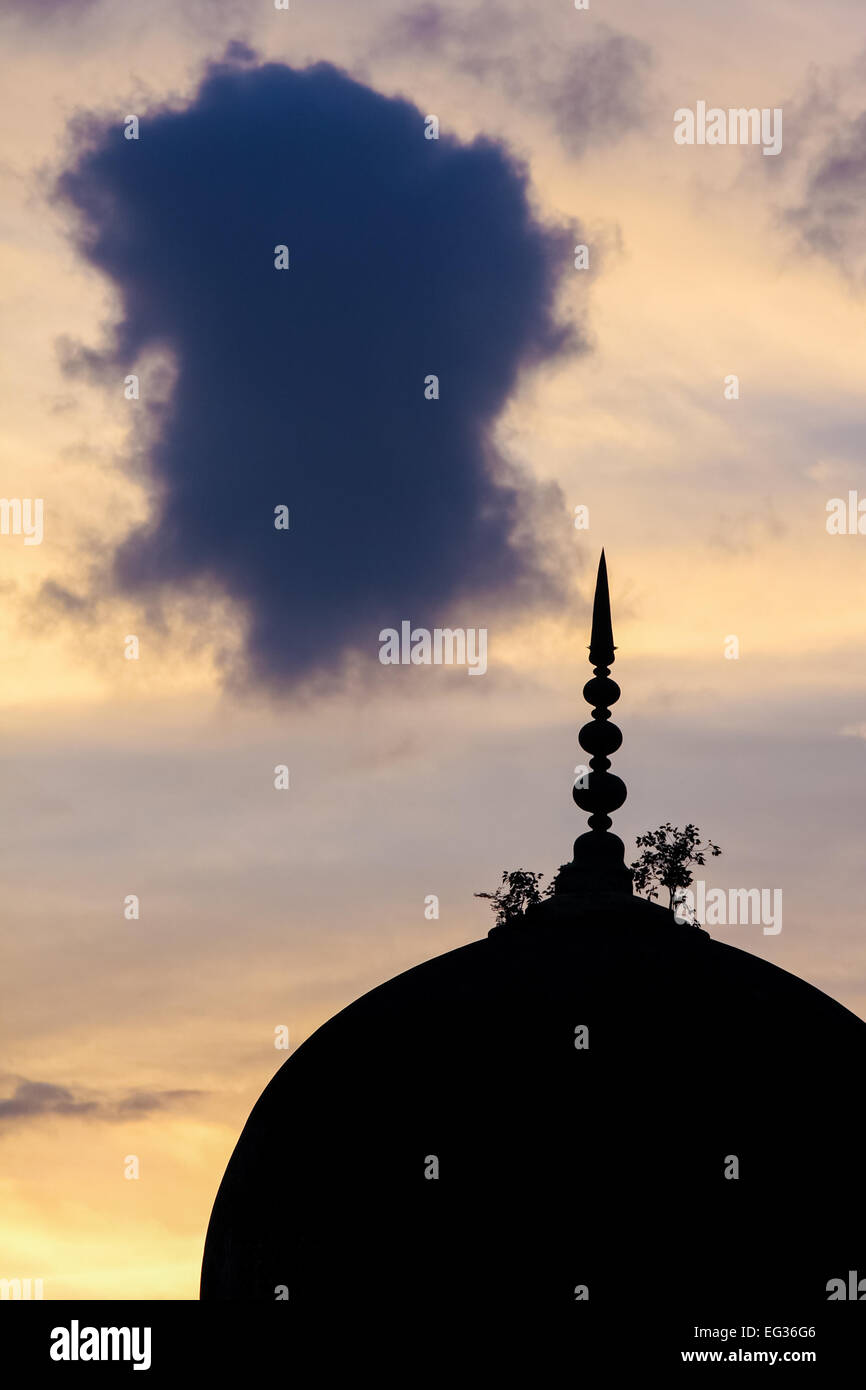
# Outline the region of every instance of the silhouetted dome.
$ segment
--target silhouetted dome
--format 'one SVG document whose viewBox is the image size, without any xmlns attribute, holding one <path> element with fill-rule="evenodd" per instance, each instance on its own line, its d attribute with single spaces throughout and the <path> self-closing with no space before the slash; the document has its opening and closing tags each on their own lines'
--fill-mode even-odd
<svg viewBox="0 0 866 1390">
<path fill-rule="evenodd" d="M 825 995 L 770 963 L 718 942 L 640 899 L 595 904 L 564 894 L 482 940 L 432 960 L 371 991 L 318 1030 L 280 1069 L 254 1108 L 226 1172 L 214 1209 L 205 1252 L 202 1297 L 274 1300 L 277 1285 L 287 1285 L 296 1308 L 323 1308 L 345 1299 L 427 1307 L 489 1300 L 573 1304 L 575 1286 L 588 1285 L 593 1304 L 633 1299 L 635 1281 L 648 1281 L 641 1299 L 671 1299 L 671 1281 L 697 1280 L 705 1291 L 731 1289 L 823 1302 L 827 1280 L 854 1267 L 863 1248 L 862 1181 L 865 1153 L 848 1081 L 866 1063 L 866 1025 Z M 589 1048 L 575 1048 L 575 1028 L 587 1026 Z M 724 1177 L 729 1155 L 739 1159 L 739 1179 Z M 424 1177 L 432 1155 L 438 1158 L 439 1178 Z"/>
<path fill-rule="evenodd" d="M 758 957 L 719 942 L 636 896 L 607 812 L 624 804 L 626 788 L 607 768 L 622 739 L 608 708 L 621 693 L 608 674 L 614 651 L 603 556 L 595 598 L 590 654 L 595 673 L 584 689 L 594 717 L 579 733 L 592 772 L 573 793 L 591 825 L 556 878 L 555 894 L 481 940 L 425 963 L 370 992 L 319 1029 L 282 1067 L 259 1099 L 235 1149 L 216 1200 L 206 1243 L 202 1280 L 203 1298 L 271 1301 L 286 1286 L 294 1312 L 326 1313 L 363 1308 L 390 1317 L 396 1309 L 476 1311 L 481 1305 L 578 1309 L 586 1289 L 592 1309 L 620 1314 L 628 1327 L 637 1309 L 671 1310 L 696 1291 L 716 1316 L 733 1294 L 757 1316 L 772 1303 L 793 1320 L 826 1305 L 828 1281 L 864 1266 L 862 1078 L 866 1055 L 866 1025 L 823 993 Z"/>
</svg>

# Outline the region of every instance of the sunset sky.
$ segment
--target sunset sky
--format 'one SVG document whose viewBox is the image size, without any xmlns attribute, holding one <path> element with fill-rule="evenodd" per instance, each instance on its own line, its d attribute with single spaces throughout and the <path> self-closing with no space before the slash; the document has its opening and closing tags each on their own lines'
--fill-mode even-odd
<svg viewBox="0 0 866 1390">
<path fill-rule="evenodd" d="M 0 1277 L 42 1277 L 47 1298 L 196 1298 L 206 1222 L 222 1172 L 251 1106 L 286 1054 L 274 1049 L 274 1028 L 288 1026 L 292 1050 L 338 1009 L 399 971 L 483 935 L 493 922 L 474 892 L 495 887 L 506 867 L 555 872 L 586 823 L 571 801 L 594 574 L 602 545 L 610 573 L 623 746 L 613 765 L 630 790 L 614 825 L 633 859 L 635 836 L 665 821 L 693 821 L 724 850 L 704 871 L 708 885 L 783 891 L 784 930 L 718 925 L 711 934 L 790 969 L 866 1018 L 866 946 L 861 925 L 862 830 L 866 813 L 866 535 L 828 535 L 827 502 L 866 492 L 864 290 L 866 271 L 866 34 L 857 0 L 709 3 L 705 0 L 426 4 L 244 0 L 0 0 L 4 124 L 0 162 L 2 497 L 44 500 L 43 542 L 0 534 L 0 738 L 5 916 L 0 977 Z M 379 663 L 379 629 L 412 625 L 488 628 L 488 672 Z M 674 144 L 674 111 L 697 105 L 783 109 L 783 150 Z M 273 505 L 290 507 L 290 530 L 273 531 Z M 426 374 L 440 375 L 441 399 L 424 400 Z M 272 265 L 278 243 L 292 249 L 288 273 Z M 140 376 L 141 400 L 123 398 L 127 374 Z M 574 269 L 574 245 L 590 247 L 590 269 Z M 274 790 L 276 765 L 290 767 L 290 790 Z M 124 919 L 127 895 L 140 896 L 140 920 Z M 140 119 L 138 142 L 122 135 L 128 114 Z M 423 137 L 428 115 L 439 117 L 439 142 Z M 128 1154 L 140 1158 L 139 1180 L 123 1177 Z"/>
</svg>

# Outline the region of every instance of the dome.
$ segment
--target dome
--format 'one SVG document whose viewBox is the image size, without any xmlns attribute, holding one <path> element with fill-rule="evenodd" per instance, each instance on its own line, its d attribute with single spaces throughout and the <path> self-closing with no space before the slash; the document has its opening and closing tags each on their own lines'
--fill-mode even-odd
<svg viewBox="0 0 866 1390">
<path fill-rule="evenodd" d="M 205 1249 L 202 1297 L 274 1301 L 276 1287 L 285 1285 L 296 1308 L 322 1309 L 352 1294 L 389 1306 L 408 1300 L 419 1308 L 507 1301 L 569 1306 L 582 1285 L 595 1303 L 624 1304 L 651 1272 L 649 1296 L 696 1279 L 711 1300 L 731 1290 L 824 1302 L 828 1280 L 855 1267 L 864 1243 L 860 1191 L 866 1155 L 845 1079 L 866 1061 L 866 1025 L 826 995 L 771 964 L 720 942 L 637 899 L 626 910 L 562 900 L 478 941 L 425 963 L 368 993 L 318 1030 L 282 1067 L 259 1099 L 238 1142 L 216 1200 Z M 724 1176 L 732 1155 L 738 1160 L 739 1178 Z"/>
<path fill-rule="evenodd" d="M 863 1264 L 864 1222 L 860 1192 L 866 1152 L 849 1080 L 866 1064 L 866 1025 L 819 990 L 762 959 L 723 943 L 634 894 L 606 811 L 623 803 L 624 786 L 605 787 L 608 759 L 620 731 L 605 726 L 618 689 L 604 670 L 604 617 L 596 604 L 591 652 L 597 670 L 587 698 L 605 698 L 582 745 L 592 744 L 595 793 L 581 793 L 592 826 L 557 879 L 556 893 L 480 940 L 424 963 L 369 992 L 324 1025 L 285 1062 L 252 1110 L 218 1192 L 207 1237 L 202 1274 L 202 1298 L 273 1302 L 285 1288 L 296 1312 L 351 1308 L 473 1311 L 482 1305 L 576 1309 L 586 1300 L 595 1308 L 667 1307 L 687 1288 L 718 1309 L 732 1292 L 765 1308 L 769 1294 L 794 1317 L 826 1305 L 828 1282 Z"/>
</svg>

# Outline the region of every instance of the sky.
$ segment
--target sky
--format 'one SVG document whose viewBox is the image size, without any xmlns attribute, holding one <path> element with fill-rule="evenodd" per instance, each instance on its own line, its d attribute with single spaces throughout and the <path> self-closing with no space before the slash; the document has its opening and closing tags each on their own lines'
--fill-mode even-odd
<svg viewBox="0 0 866 1390">
<path fill-rule="evenodd" d="M 571 801 L 594 574 L 602 545 L 609 567 L 624 743 L 612 766 L 630 792 L 614 823 L 632 859 L 636 836 L 664 822 L 694 822 L 723 849 L 704 871 L 709 887 L 781 890 L 783 929 L 710 924 L 711 934 L 795 972 L 866 1018 L 859 833 L 866 809 L 866 538 L 828 532 L 828 503 L 866 493 L 863 317 L 866 35 L 857 3 L 558 3 L 461 5 L 244 0 L 131 6 L 116 0 L 2 0 L 0 15 L 4 116 L 0 164 L 0 417 L 3 499 L 43 499 L 42 537 L 0 533 L 0 808 L 4 825 L 0 1114 L 0 1277 L 43 1278 L 45 1298 L 195 1298 L 209 1207 L 252 1103 L 287 1055 L 273 1041 L 285 1026 L 291 1051 L 340 1008 L 399 971 L 484 935 L 493 921 L 474 893 L 495 887 L 504 868 L 556 872 L 585 823 Z M 488 670 L 380 663 L 379 631 L 402 623 L 488 630 Z M 782 147 L 675 143 L 675 112 L 698 105 L 782 110 Z"/>
</svg>

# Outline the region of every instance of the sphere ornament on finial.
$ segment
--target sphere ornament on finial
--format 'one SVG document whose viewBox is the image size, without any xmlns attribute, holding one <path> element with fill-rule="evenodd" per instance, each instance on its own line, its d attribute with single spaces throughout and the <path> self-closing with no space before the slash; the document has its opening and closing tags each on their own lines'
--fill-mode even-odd
<svg viewBox="0 0 866 1390">
<path fill-rule="evenodd" d="M 632 893 L 632 877 L 624 862 L 624 845 L 618 837 L 610 833 L 611 813 L 623 805 L 628 794 L 623 780 L 610 772 L 610 755 L 618 750 L 622 742 L 621 730 L 611 720 L 610 708 L 620 697 L 620 687 L 610 676 L 610 669 L 615 659 L 606 559 L 602 549 L 595 590 L 589 656 L 595 674 L 583 687 L 583 698 L 593 707 L 591 720 L 579 731 L 579 744 L 591 755 L 586 785 L 573 784 L 573 797 L 578 807 L 589 813 L 589 831 L 575 841 L 573 861 L 561 869 L 556 881 L 556 892 L 582 891 L 587 888 Z"/>
</svg>

